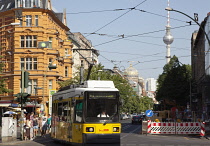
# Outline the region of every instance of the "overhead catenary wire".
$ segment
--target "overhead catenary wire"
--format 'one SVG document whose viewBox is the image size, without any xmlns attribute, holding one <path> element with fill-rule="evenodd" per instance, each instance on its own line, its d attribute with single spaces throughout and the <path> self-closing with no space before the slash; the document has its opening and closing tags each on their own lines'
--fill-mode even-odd
<svg viewBox="0 0 210 146">
<path fill-rule="evenodd" d="M 102 29 L 109 25 L 120 18 L 128 13 L 133 10 L 140 5 L 147 1 L 148 0 L 145 0 L 143 1 L 134 7 L 129 9 L 129 10 L 121 15 L 110 22 L 101 27 L 95 31 L 93 33 L 97 32 Z M 90 34 L 84 37 L 89 37 L 87 36 L 92 35 Z"/>
<path fill-rule="evenodd" d="M 140 36 L 142 35 L 155 33 L 165 31 L 165 29 L 160 29 L 162 30 L 159 30 L 148 32 L 138 34 L 125 36 L 124 34 L 124 37 L 111 40 L 100 44 L 94 45 L 94 47 L 103 45 L 109 43 L 120 40 L 126 38 Z M 174 27 L 170 29 L 175 29 L 189 26 L 191 25 L 183 25 L 182 26 Z"/>
</svg>

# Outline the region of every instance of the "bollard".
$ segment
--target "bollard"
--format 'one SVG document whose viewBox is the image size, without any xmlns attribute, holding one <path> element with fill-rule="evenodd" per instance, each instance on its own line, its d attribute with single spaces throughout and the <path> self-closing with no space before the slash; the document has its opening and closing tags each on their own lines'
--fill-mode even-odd
<svg viewBox="0 0 210 146">
<path fill-rule="evenodd" d="M 202 139 L 205 135 L 205 122 L 201 122 L 201 128 L 200 135 Z"/>
<path fill-rule="evenodd" d="M 151 120 L 148 120 L 147 133 L 151 133 Z"/>
</svg>

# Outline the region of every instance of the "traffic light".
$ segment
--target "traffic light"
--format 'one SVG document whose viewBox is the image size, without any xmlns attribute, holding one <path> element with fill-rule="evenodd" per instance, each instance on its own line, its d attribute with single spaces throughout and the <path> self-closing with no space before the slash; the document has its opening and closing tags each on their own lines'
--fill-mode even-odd
<svg viewBox="0 0 210 146">
<path fill-rule="evenodd" d="M 27 93 L 22 93 L 22 95 L 23 103 L 28 102 L 32 99 L 28 98 L 28 97 L 32 95 Z"/>
<path fill-rule="evenodd" d="M 14 97 L 18 97 L 14 99 L 16 101 L 20 103 L 21 101 L 21 93 L 17 93 L 19 94 L 14 94 Z"/>
<path fill-rule="evenodd" d="M 30 85 L 28 85 L 29 81 L 29 75 L 30 73 L 26 71 L 24 71 L 24 88 L 26 88 Z"/>
<path fill-rule="evenodd" d="M 17 93 L 19 94 L 14 94 L 14 96 L 18 98 L 14 99 L 16 101 L 20 103 L 21 103 L 21 98 L 22 100 L 23 105 L 25 102 L 29 102 L 31 99 L 27 97 L 32 96 L 30 94 L 26 93 Z"/>
</svg>

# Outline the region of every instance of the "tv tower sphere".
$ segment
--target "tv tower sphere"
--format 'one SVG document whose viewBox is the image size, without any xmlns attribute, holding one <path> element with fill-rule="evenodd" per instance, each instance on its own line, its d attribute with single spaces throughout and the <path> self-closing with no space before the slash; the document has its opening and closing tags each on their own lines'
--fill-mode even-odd
<svg viewBox="0 0 210 146">
<path fill-rule="evenodd" d="M 174 41 L 174 37 L 171 35 L 170 30 L 170 26 L 166 26 L 166 33 L 164 37 L 163 38 L 164 43 L 167 45 L 173 44 L 171 43 Z"/>
</svg>

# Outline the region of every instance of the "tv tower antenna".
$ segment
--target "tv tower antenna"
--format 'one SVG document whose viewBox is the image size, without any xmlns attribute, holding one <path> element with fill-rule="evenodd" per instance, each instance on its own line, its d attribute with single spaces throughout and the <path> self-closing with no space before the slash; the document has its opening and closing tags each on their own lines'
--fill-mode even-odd
<svg viewBox="0 0 210 146">
<path fill-rule="evenodd" d="M 172 35 L 171 36 L 170 27 L 171 29 L 170 24 L 170 13 L 168 10 L 167 15 L 167 19 L 166 32 L 165 37 L 164 35 L 163 40 L 166 45 L 166 63 L 169 63 L 171 57 L 170 54 L 170 46 L 172 43 L 174 39 Z M 168 7 L 170 7 L 169 4 L 170 6 L 170 1 L 168 0 Z"/>
</svg>

